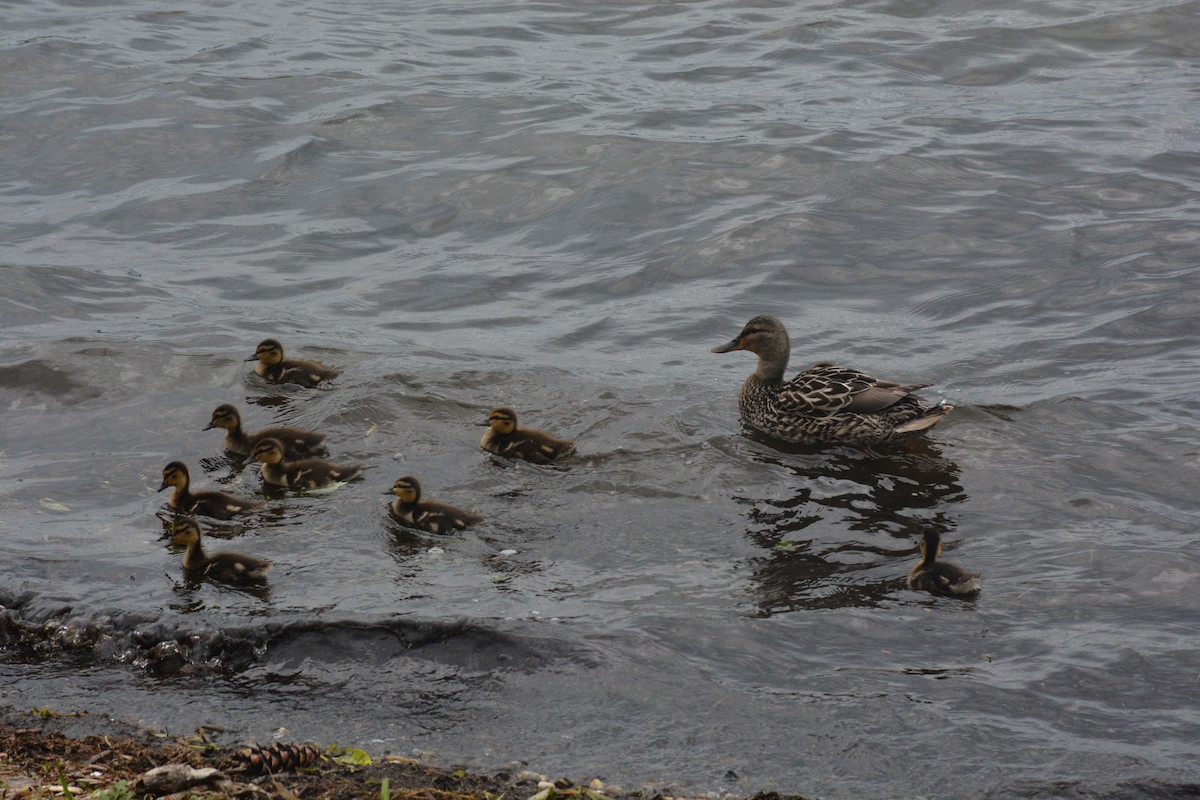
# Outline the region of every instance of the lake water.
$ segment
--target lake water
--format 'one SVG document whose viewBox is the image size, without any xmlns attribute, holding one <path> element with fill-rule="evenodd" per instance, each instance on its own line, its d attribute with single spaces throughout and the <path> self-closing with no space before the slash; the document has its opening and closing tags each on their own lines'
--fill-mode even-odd
<svg viewBox="0 0 1200 800">
<path fill-rule="evenodd" d="M 87 711 L 175 732 L 222 724 L 228 741 L 313 738 L 494 772 L 522 759 L 537 772 L 684 792 L 791 792 L 835 798 L 997 797 L 1194 798 L 1200 777 L 1200 544 L 1194 531 L 1200 510 L 1200 115 L 1200 2 L 959 0 L 410 2 L 224 1 L 202 3 L 0 2 L 0 410 L 0 704 Z M 793 369 L 830 358 L 894 380 L 935 383 L 926 396 L 958 406 L 921 444 L 880 454 L 782 447 L 741 430 L 735 396 L 754 358 L 710 353 L 757 313 L 780 315 L 793 335 Z M 223 401 L 239 405 L 250 429 L 287 422 L 328 432 L 332 458 L 369 464 L 365 480 L 322 495 L 271 494 L 266 514 L 209 531 L 209 549 L 240 549 L 276 562 L 267 594 L 185 583 L 156 516 L 161 467 L 182 458 L 197 484 L 259 495 L 257 471 L 226 458 L 208 416 Z M 579 453 L 564 470 L 500 462 L 478 450 L 479 422 L 497 405 L 514 405 L 528 423 L 576 439 Z M 428 496 L 482 511 L 489 522 L 460 536 L 437 538 L 395 528 L 384 515 L 385 491 L 403 474 L 419 476 Z M 941 530 L 947 559 L 984 574 L 978 600 L 941 599 L 903 587 L 922 529 Z M 268 386 L 243 361 L 266 336 L 345 371 L 326 389 Z"/>
</svg>

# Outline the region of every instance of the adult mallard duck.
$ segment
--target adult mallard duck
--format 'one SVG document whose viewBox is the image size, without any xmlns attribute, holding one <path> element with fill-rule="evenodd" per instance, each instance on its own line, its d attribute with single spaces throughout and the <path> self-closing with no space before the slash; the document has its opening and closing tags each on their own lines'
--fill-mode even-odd
<svg viewBox="0 0 1200 800">
<path fill-rule="evenodd" d="M 261 583 L 272 566 L 270 561 L 235 552 L 221 552 L 208 555 L 203 551 L 201 526 L 194 517 L 186 516 L 175 520 L 172 544 L 187 546 L 183 559 L 183 569 L 188 576 L 194 578 L 208 578 L 227 583 Z"/>
<path fill-rule="evenodd" d="M 304 360 L 285 360 L 282 343 L 275 339 L 266 339 L 258 344 L 254 355 L 245 361 L 258 361 L 254 369 L 257 375 L 273 383 L 292 383 L 311 388 L 337 376 L 341 371 L 326 367 L 314 361 Z"/>
<path fill-rule="evenodd" d="M 744 381 L 739 398 L 740 415 L 748 425 L 772 437 L 801 444 L 843 444 L 863 447 L 904 443 L 918 438 L 953 409 L 950 404 L 933 405 L 912 393 L 930 384 L 902 384 L 878 380 L 860 371 L 821 361 L 784 383 L 784 376 L 790 356 L 790 341 L 783 323 L 775 316 L 761 315 L 750 320 L 734 340 L 713 349 L 716 354 L 745 349 L 758 355 L 757 369 Z"/>
<path fill-rule="evenodd" d="M 480 447 L 497 455 L 524 460 L 540 464 L 547 464 L 568 457 L 576 451 L 573 442 L 559 438 L 540 430 L 519 427 L 517 414 L 512 408 L 498 408 L 491 411 L 485 423 L 488 427 L 480 441 Z"/>
<path fill-rule="evenodd" d="M 920 545 L 921 561 L 912 568 L 907 577 L 907 584 L 910 588 L 945 595 L 968 595 L 976 593 L 980 590 L 980 578 L 978 574 L 969 573 L 955 565 L 937 561 L 941 551 L 941 538 L 939 532 L 928 530 L 923 532 Z"/>
<path fill-rule="evenodd" d="M 361 475 L 364 469 L 363 465 L 341 465 L 315 458 L 291 461 L 285 459 L 283 447 L 277 439 L 267 438 L 257 442 L 252 452 L 253 457 L 262 463 L 261 474 L 264 482 L 270 485 L 295 489 L 318 489 L 328 487 L 334 484 L 353 480 Z"/>
<path fill-rule="evenodd" d="M 389 506 L 389 513 L 393 519 L 402 524 L 436 534 L 449 533 L 484 521 L 483 517 L 443 503 L 421 499 L 422 489 L 418 480 L 410 476 L 399 478 L 388 493 L 396 496 Z"/>
<path fill-rule="evenodd" d="M 253 433 L 247 433 L 243 430 L 239 411 L 231 404 L 221 404 L 212 413 L 210 422 L 204 429 L 222 428 L 227 431 L 224 440 L 224 445 L 227 450 L 245 456 L 250 455 L 255 444 L 265 438 L 273 438 L 279 440 L 285 451 L 285 457 L 293 459 L 309 457 L 324 449 L 326 435 L 294 427 L 275 426 L 263 429 Z"/>
<path fill-rule="evenodd" d="M 265 505 L 260 501 L 240 498 L 230 494 L 214 490 L 190 492 L 190 475 L 187 465 L 180 461 L 172 461 L 162 469 L 162 484 L 157 491 L 161 491 L 173 486 L 174 490 L 168 498 L 167 505 L 173 512 L 185 514 L 197 514 L 223 520 L 231 519 L 238 515 L 260 511 Z"/>
</svg>

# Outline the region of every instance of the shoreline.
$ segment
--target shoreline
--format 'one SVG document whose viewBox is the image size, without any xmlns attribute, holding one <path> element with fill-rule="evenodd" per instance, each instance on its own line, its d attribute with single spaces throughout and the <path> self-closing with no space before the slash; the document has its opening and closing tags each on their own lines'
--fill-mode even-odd
<svg viewBox="0 0 1200 800">
<path fill-rule="evenodd" d="M 86 713 L 0 706 L 0 798 L 92 798 L 107 800 L 131 800 L 143 797 L 250 797 L 280 800 L 384 800 L 666 800 L 734 800 L 740 796 L 725 793 L 679 794 L 670 787 L 641 787 L 633 791 L 603 784 L 599 779 L 553 779 L 519 767 L 489 775 L 435 765 L 399 755 L 372 756 L 360 749 L 333 744 L 280 742 L 258 748 L 245 744 L 221 747 L 209 736 L 220 728 L 202 728 L 190 735 L 173 735 L 144 729 Z M 200 781 L 191 786 L 159 786 L 146 772 L 167 765 L 181 765 L 174 770 Z M 746 800 L 805 800 L 802 796 L 763 791 Z"/>
</svg>

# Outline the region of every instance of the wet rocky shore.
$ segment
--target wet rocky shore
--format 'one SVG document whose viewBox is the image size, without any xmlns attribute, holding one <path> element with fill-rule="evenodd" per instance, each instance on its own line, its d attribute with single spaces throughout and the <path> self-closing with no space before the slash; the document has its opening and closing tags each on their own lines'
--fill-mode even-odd
<svg viewBox="0 0 1200 800">
<path fill-rule="evenodd" d="M 437 766 L 399 755 L 370 753 L 352 746 L 288 742 L 285 736 L 270 744 L 224 744 L 221 729 L 205 727 L 185 736 L 139 729 L 114 720 L 88 714 L 0 706 L 0 798 L 90 797 L 96 800 L 123 800 L 146 797 L 252 797 L 280 800 L 320 800 L 336 798 L 383 800 L 494 800 L 517 798 L 535 800 L 659 800 L 698 796 L 672 787 L 647 785 L 632 789 L 606 785 L 601 778 L 549 778 L 518 764 L 489 776 L 451 767 Z M 802 796 L 760 792 L 752 800 L 803 800 Z M 700 796 L 710 800 L 733 796 L 709 792 Z"/>
</svg>

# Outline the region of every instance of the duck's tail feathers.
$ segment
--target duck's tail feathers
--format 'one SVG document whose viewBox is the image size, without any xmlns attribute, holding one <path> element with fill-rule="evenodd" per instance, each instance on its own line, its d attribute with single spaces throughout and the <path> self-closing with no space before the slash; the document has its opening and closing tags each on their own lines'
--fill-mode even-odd
<svg viewBox="0 0 1200 800">
<path fill-rule="evenodd" d="M 929 429 L 953 410 L 955 406 L 948 404 L 940 404 L 931 408 L 920 417 L 897 426 L 896 431 L 900 433 L 905 433 L 923 431 Z"/>
<path fill-rule="evenodd" d="M 971 575 L 948 587 L 949 591 L 954 594 L 959 595 L 973 594 L 980 591 L 981 584 L 979 575 Z"/>
</svg>

